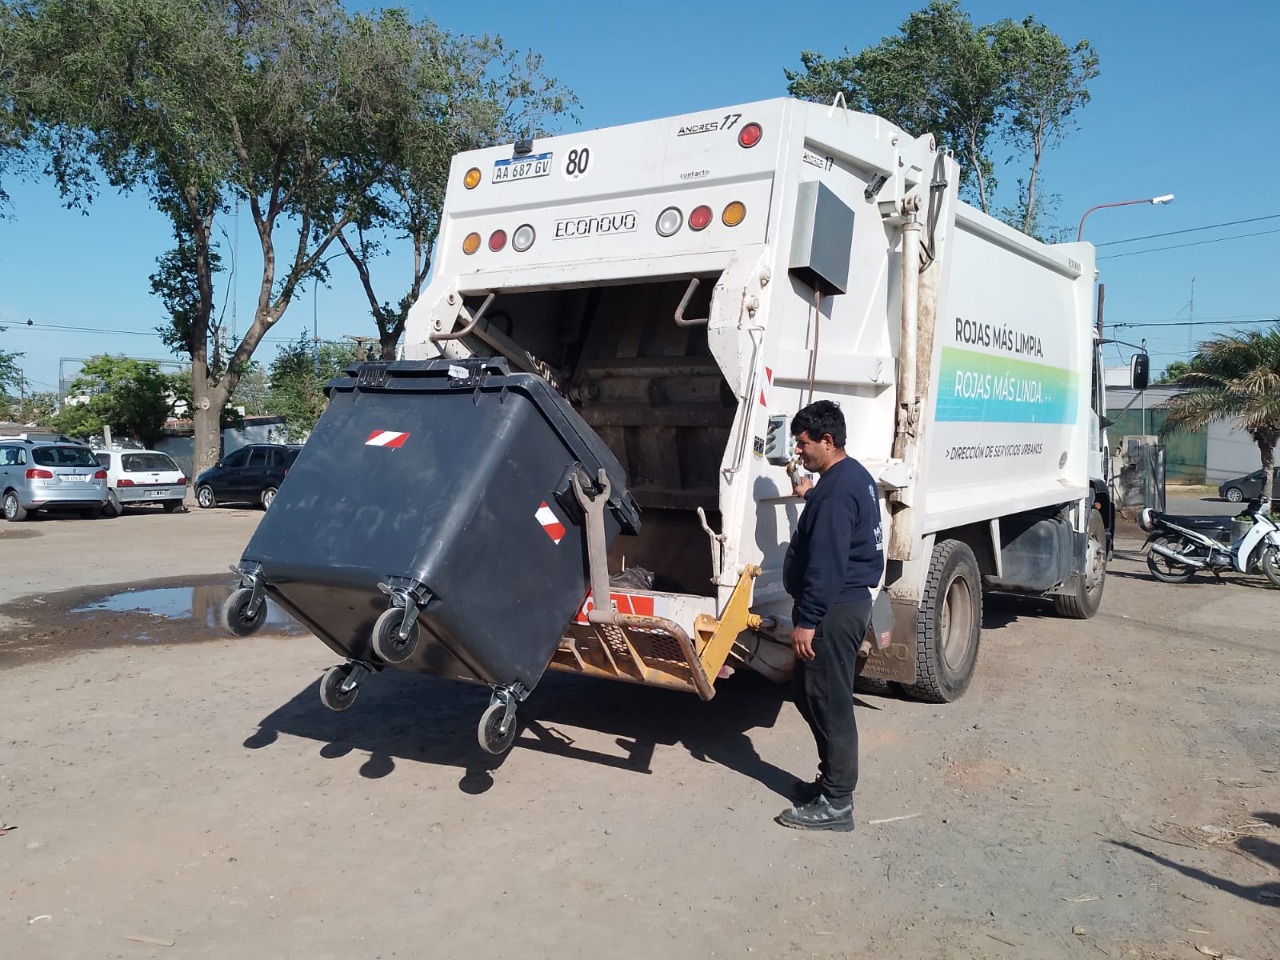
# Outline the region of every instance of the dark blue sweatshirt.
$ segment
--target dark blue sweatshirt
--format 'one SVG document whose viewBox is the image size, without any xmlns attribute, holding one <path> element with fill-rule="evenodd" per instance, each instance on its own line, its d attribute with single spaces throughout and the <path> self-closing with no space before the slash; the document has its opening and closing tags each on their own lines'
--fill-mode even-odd
<svg viewBox="0 0 1280 960">
<path fill-rule="evenodd" d="M 868 598 L 871 588 L 879 584 L 884 567 L 883 536 L 875 483 L 868 471 L 855 459 L 848 457 L 829 468 L 807 495 L 797 528 L 786 553 L 783 574 L 784 587 L 795 602 L 792 619 L 797 626 L 813 628 L 821 622 L 832 604 Z"/>
</svg>

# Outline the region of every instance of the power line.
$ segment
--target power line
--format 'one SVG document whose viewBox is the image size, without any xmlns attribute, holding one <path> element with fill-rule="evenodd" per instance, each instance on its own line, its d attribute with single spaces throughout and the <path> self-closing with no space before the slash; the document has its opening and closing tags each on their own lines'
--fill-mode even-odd
<svg viewBox="0 0 1280 960">
<path fill-rule="evenodd" d="M 1275 219 L 1280 219 L 1280 214 L 1252 218 L 1177 230 L 1106 242 L 1093 245 L 1097 248 L 1146 240 L 1155 239 L 1230 226 L 1239 225 Z"/>
<path fill-rule="evenodd" d="M 1258 236 L 1280 233 L 1280 228 L 1262 231 L 1193 242 L 1184 244 L 1179 244 L 1125 253 L 1096 258 L 1100 261 L 1121 258 L 1150 253 L 1203 245 Z"/>
<path fill-rule="evenodd" d="M 5 322 L 15 325 L 19 328 L 33 332 L 56 331 L 62 333 L 96 333 L 116 335 L 128 335 L 153 337 L 159 339 L 160 335 L 154 331 L 143 331 L 56 324 L 42 322 L 9 320 Z M 297 338 L 291 337 L 265 337 L 258 343 L 294 343 Z M 319 342 L 327 344 L 340 344 L 344 341 L 324 339 Z"/>
<path fill-rule="evenodd" d="M 1125 329 L 1159 327 L 1163 328 L 1174 327 L 1220 326 L 1222 321 L 1204 320 L 1186 321 L 1136 322 L 1132 323 L 1122 322 L 1109 325 L 1116 329 L 1127 328 Z M 1272 324 L 1280 322 L 1280 318 L 1273 317 L 1270 318 L 1240 319 L 1237 323 L 1255 323 Z"/>
</svg>

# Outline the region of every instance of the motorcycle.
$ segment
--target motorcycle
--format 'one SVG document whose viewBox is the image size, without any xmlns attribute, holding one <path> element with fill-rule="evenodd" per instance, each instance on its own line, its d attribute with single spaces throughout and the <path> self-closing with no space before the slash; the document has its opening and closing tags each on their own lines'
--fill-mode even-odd
<svg viewBox="0 0 1280 960">
<path fill-rule="evenodd" d="M 1204 518 L 1186 517 L 1157 512 L 1150 507 L 1142 509 L 1138 519 L 1139 527 L 1149 534 L 1145 544 L 1148 569 L 1157 580 L 1168 583 L 1185 583 L 1199 570 L 1208 570 L 1217 575 L 1226 569 L 1241 573 L 1253 573 L 1260 569 L 1274 585 L 1280 586 L 1280 527 L 1271 519 L 1270 499 L 1258 498 L 1250 502 L 1246 511 L 1254 521 L 1241 537 L 1233 543 L 1225 543 L 1208 533 Z"/>
</svg>

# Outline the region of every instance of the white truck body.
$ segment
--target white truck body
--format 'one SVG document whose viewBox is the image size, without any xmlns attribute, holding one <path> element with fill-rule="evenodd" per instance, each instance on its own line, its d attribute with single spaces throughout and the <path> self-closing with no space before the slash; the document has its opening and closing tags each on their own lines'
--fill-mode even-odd
<svg viewBox="0 0 1280 960">
<path fill-rule="evenodd" d="M 498 354 L 557 383 L 628 468 L 631 492 L 645 513 L 641 536 L 615 547 L 611 568 L 639 565 L 672 577 L 679 587 L 653 590 L 655 610 L 691 629 L 695 617 L 721 615 L 745 568 L 760 567 L 750 607 L 764 623 L 738 637 L 737 659 L 772 676 L 788 668 L 791 603 L 781 583 L 783 555 L 801 507 L 776 449 L 778 427 L 812 398 L 839 401 L 849 427 L 847 450 L 879 479 L 889 559 L 884 587 L 893 602 L 893 642 L 871 651 L 867 674 L 902 681 L 928 699 L 948 700 L 963 693 L 977 653 L 981 588 L 1057 596 L 1065 613 L 1091 616 L 1101 592 L 1110 527 L 1091 303 L 1095 263 L 1089 243 L 1043 245 L 958 200 L 958 165 L 927 137 L 914 138 L 881 119 L 843 109 L 782 99 L 459 154 L 453 161 L 432 280 L 410 314 L 402 351 L 406 359 Z M 954 541 L 969 548 L 960 576 L 975 606 L 940 569 L 941 545 Z"/>
</svg>

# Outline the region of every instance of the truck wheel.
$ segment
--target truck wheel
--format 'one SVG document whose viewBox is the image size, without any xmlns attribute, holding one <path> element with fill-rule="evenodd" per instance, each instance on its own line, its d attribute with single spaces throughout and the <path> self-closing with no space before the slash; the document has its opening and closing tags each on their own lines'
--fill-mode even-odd
<svg viewBox="0 0 1280 960">
<path fill-rule="evenodd" d="M 962 696 L 970 682 L 978 654 L 982 616 L 982 597 L 979 567 L 972 551 L 963 541 L 947 540 L 935 546 L 917 618 L 916 683 L 902 688 L 907 697 L 930 703 L 952 702 Z"/>
<path fill-rule="evenodd" d="M 1106 578 L 1106 528 L 1098 510 L 1092 510 L 1088 526 L 1083 569 L 1077 583 L 1077 590 L 1069 595 L 1058 595 L 1054 597 L 1055 610 L 1059 616 L 1076 619 L 1088 619 L 1094 616 L 1101 603 Z"/>
</svg>

